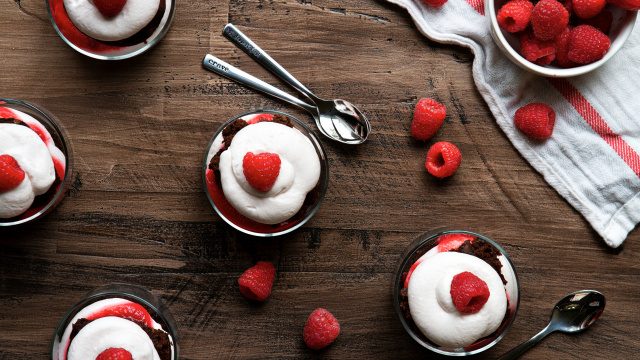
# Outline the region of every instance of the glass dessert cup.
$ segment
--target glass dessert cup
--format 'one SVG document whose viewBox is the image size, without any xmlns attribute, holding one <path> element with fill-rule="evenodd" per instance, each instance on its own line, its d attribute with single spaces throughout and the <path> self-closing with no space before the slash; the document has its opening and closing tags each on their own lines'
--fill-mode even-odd
<svg viewBox="0 0 640 360">
<path fill-rule="evenodd" d="M 64 7 L 63 0 L 46 0 L 46 4 L 49 18 L 58 36 L 69 46 L 83 55 L 100 60 L 121 60 L 137 56 L 146 52 L 162 40 L 169 30 L 175 14 L 176 0 L 162 0 L 157 14 L 151 22 L 142 30 L 128 39 L 110 42 L 95 39 L 81 32 L 70 19 Z"/>
<path fill-rule="evenodd" d="M 12 218 L 6 219 L 0 219 L 0 228 L 19 225 L 31 222 L 44 216 L 53 210 L 62 200 L 66 194 L 73 177 L 73 157 L 72 150 L 68 135 L 62 125 L 53 115 L 43 108 L 34 104 L 24 101 L 0 98 L 0 107 L 17 110 L 31 116 L 40 122 L 49 132 L 56 146 L 61 150 L 65 157 L 65 169 L 63 178 L 56 177 L 56 181 L 52 185 L 47 193 L 37 196 L 29 209 L 24 213 Z"/>
<path fill-rule="evenodd" d="M 203 178 L 204 190 L 211 205 L 217 214 L 230 226 L 246 234 L 258 237 L 272 237 L 287 234 L 299 228 L 309 221 L 318 210 L 325 195 L 328 185 L 328 161 L 324 150 L 317 138 L 305 124 L 293 116 L 279 111 L 271 110 L 258 110 L 236 116 L 223 123 L 213 136 L 206 149 L 203 164 Z M 315 188 L 308 193 L 301 209 L 289 219 L 279 224 L 269 225 L 256 222 L 243 216 L 229 203 L 224 194 L 221 186 L 218 171 L 209 170 L 209 160 L 212 147 L 216 146 L 216 139 L 221 140 L 223 130 L 238 119 L 263 115 L 279 115 L 284 116 L 291 120 L 293 127 L 298 130 L 310 140 L 320 161 L 320 177 Z"/>
<path fill-rule="evenodd" d="M 515 319 L 519 306 L 519 286 L 516 271 L 509 257 L 503 248 L 494 241 L 487 237 L 473 232 L 462 230 L 437 230 L 420 235 L 409 245 L 402 258 L 393 281 L 392 289 L 394 309 L 403 327 L 410 337 L 423 347 L 438 354 L 449 356 L 467 356 L 480 353 L 494 346 L 504 337 Z M 497 252 L 502 267 L 500 273 L 508 282 L 504 285 L 507 298 L 507 309 L 504 317 L 497 330 L 487 336 L 477 340 L 473 343 L 462 348 L 450 348 L 439 346 L 428 339 L 420 330 L 411 318 L 405 284 L 405 279 L 410 271 L 411 266 L 428 251 L 437 247 L 440 236 L 450 234 L 463 234 L 475 237 L 474 243 L 479 242 L 486 244 Z"/>
<path fill-rule="evenodd" d="M 62 360 L 66 359 L 66 352 L 63 358 L 60 357 L 60 352 L 61 346 L 68 346 L 68 344 L 62 344 L 65 331 L 76 314 L 88 306 L 98 301 L 108 299 L 117 298 L 129 300 L 142 306 L 148 311 L 154 321 L 161 325 L 163 330 L 170 336 L 172 348 L 171 355 L 171 360 L 177 360 L 179 355 L 178 336 L 176 324 L 168 309 L 157 297 L 144 288 L 133 285 L 116 283 L 104 286 L 96 289 L 90 292 L 79 302 L 73 306 L 60 322 L 55 332 L 52 344 L 51 355 L 51 360 Z"/>
</svg>

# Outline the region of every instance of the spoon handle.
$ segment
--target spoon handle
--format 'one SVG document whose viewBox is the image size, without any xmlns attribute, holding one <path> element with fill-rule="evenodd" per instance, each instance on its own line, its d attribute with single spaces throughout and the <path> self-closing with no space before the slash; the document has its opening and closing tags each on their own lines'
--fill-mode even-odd
<svg viewBox="0 0 640 360">
<path fill-rule="evenodd" d="M 543 339 L 548 335 L 554 331 L 549 324 L 544 329 L 527 341 L 519 345 L 513 349 L 499 357 L 498 360 L 513 360 L 517 359 L 521 356 L 531 348 L 539 343 Z"/>
<path fill-rule="evenodd" d="M 258 91 L 279 99 L 313 113 L 317 110 L 315 107 L 257 78 L 241 70 L 236 68 L 229 64 L 210 54 L 207 54 L 203 61 L 203 67 L 208 70 Z"/>
<path fill-rule="evenodd" d="M 229 39 L 234 44 L 245 52 L 254 60 L 295 89 L 312 100 L 317 98 L 313 93 L 263 50 L 248 37 L 232 24 L 230 23 L 223 28 L 223 35 Z"/>
</svg>

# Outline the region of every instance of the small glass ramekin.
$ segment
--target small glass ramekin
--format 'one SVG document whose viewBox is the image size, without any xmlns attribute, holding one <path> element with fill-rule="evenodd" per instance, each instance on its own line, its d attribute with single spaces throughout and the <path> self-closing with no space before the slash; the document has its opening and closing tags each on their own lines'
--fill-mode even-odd
<svg viewBox="0 0 640 360">
<path fill-rule="evenodd" d="M 91 38 L 81 32 L 78 28 L 73 25 L 64 8 L 63 0 L 45 0 L 49 18 L 58 36 L 68 45 L 75 50 L 84 55 L 99 60 L 121 60 L 131 58 L 146 52 L 156 45 L 168 32 L 175 14 L 176 0 L 164 0 L 158 14 L 151 23 L 155 28 L 148 29 L 149 34 L 138 34 L 134 35 L 135 41 L 130 40 L 125 40 L 118 42 L 106 42 Z"/>
<path fill-rule="evenodd" d="M 70 309 L 60 322 L 55 332 L 51 347 L 51 360 L 64 360 L 60 358 L 60 346 L 66 346 L 66 344 L 61 344 L 65 331 L 76 314 L 89 305 L 98 301 L 111 298 L 120 298 L 129 300 L 142 306 L 148 310 L 154 321 L 161 325 L 163 330 L 168 333 L 173 342 L 172 360 L 179 359 L 178 333 L 176 324 L 168 309 L 160 300 L 160 299 L 144 288 L 139 286 L 121 283 L 115 283 L 95 289 L 90 292 L 79 302 Z"/>
<path fill-rule="evenodd" d="M 49 132 L 55 144 L 62 152 L 65 156 L 65 174 L 63 179 L 58 179 L 52 186 L 57 186 L 57 189 L 51 190 L 45 194 L 37 196 L 31 208 L 26 213 L 10 219 L 0 219 L 0 228 L 14 226 L 28 223 L 38 219 L 44 216 L 53 210 L 62 200 L 65 196 L 73 178 L 73 153 L 69 137 L 64 128 L 58 120 L 53 115 L 43 108 L 35 104 L 20 100 L 0 98 L 0 107 L 4 107 L 17 110 L 27 114 L 39 121 Z M 38 208 L 33 212 L 34 207 Z"/>
<path fill-rule="evenodd" d="M 441 229 L 421 234 L 408 247 L 402 257 L 393 281 L 392 289 L 394 309 L 406 332 L 419 344 L 429 350 L 442 355 L 451 356 L 467 356 L 480 353 L 494 346 L 504 337 L 515 319 L 519 306 L 520 300 L 519 296 L 520 292 L 518 278 L 512 262 L 505 250 L 497 243 L 484 235 L 464 230 L 449 230 Z M 460 349 L 443 348 L 435 344 L 426 338 L 411 319 L 406 318 L 400 303 L 407 300 L 401 293 L 404 287 L 404 281 L 407 273 L 412 265 L 425 253 L 438 245 L 438 237 L 448 234 L 467 234 L 475 237 L 477 241 L 481 241 L 488 244 L 500 253 L 502 266 L 501 273 L 507 280 L 505 287 L 508 302 L 506 315 L 498 329 L 490 335 L 481 339 L 470 345 Z"/>
<path fill-rule="evenodd" d="M 228 224 L 234 228 L 246 234 L 258 237 L 273 237 L 287 234 L 299 228 L 308 222 L 317 212 L 325 195 L 328 185 L 329 178 L 328 161 L 324 150 L 319 140 L 305 124 L 294 116 L 276 110 L 257 110 L 233 117 L 220 126 L 209 142 L 205 152 L 203 164 L 203 182 L 204 190 L 211 205 L 217 214 Z M 207 177 L 216 175 L 208 167 L 209 153 L 217 138 L 222 136 L 222 131 L 230 124 L 241 118 L 261 114 L 281 115 L 290 119 L 295 128 L 308 138 L 313 145 L 320 160 L 321 169 L 319 181 L 315 188 L 309 193 L 300 211 L 290 219 L 276 226 L 260 224 L 243 217 L 232 208 L 230 204 L 220 204 L 221 200 L 226 202 L 220 184 Z M 241 219 L 234 220 L 239 214 Z M 214 190 L 224 198 L 216 194 Z"/>
</svg>

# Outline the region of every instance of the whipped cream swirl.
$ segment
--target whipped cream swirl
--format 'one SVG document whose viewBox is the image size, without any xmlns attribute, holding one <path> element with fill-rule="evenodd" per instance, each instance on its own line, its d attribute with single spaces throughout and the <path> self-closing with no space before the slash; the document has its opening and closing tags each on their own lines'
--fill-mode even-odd
<svg viewBox="0 0 640 360">
<path fill-rule="evenodd" d="M 79 360 L 94 359 L 104 351 L 110 348 L 121 348 L 126 350 L 131 354 L 133 359 L 140 360 L 161 360 L 152 341 L 144 330 L 133 322 L 119 317 L 110 316 L 98 319 L 91 322 L 81 329 L 70 344 L 67 359 L 70 360 Z"/>
<path fill-rule="evenodd" d="M 257 222 L 265 224 L 278 224 L 294 216 L 301 209 L 307 194 L 318 184 L 321 169 L 320 160 L 312 143 L 307 137 L 298 130 L 278 123 L 265 121 L 247 126 L 238 132 L 229 146 L 221 155 L 219 164 L 222 188 L 225 196 L 231 205 L 244 216 Z M 243 158 L 248 151 L 256 154 L 265 152 L 278 154 L 281 160 L 280 172 L 273 187 L 267 192 L 261 192 L 253 188 L 244 176 L 243 167 Z M 216 138 L 212 148 L 220 147 Z"/>
<path fill-rule="evenodd" d="M 0 218 L 10 218 L 20 215 L 30 208 L 36 196 L 44 194 L 50 189 L 56 178 L 56 171 L 54 163 L 55 158 L 62 167 L 65 163 L 65 157 L 61 150 L 55 146 L 50 134 L 39 121 L 29 115 L 14 109 L 2 108 L 3 117 L 7 113 L 29 126 L 10 123 L 0 123 L 0 154 L 7 154 L 14 158 L 25 173 L 25 178 L 19 186 L 9 191 L 0 193 Z"/>
<path fill-rule="evenodd" d="M 411 315 L 414 322 L 423 334 L 430 340 L 439 346 L 456 349 L 467 346 L 497 330 L 505 315 L 507 307 L 507 299 L 505 288 L 499 275 L 490 265 L 481 259 L 468 254 L 453 252 L 441 252 L 423 259 L 413 272 L 410 279 L 408 290 L 408 299 Z M 486 283 L 490 292 L 489 298 L 479 312 L 472 314 L 462 314 L 458 312 L 451 298 L 451 283 L 454 276 L 465 271 L 471 272 Z"/>
<path fill-rule="evenodd" d="M 135 360 L 161 360 L 150 337 L 138 324 L 129 320 L 115 316 L 107 316 L 93 320 L 81 329 L 73 339 L 70 339 L 74 324 L 80 319 L 90 318 L 95 314 L 99 313 L 106 309 L 125 304 L 132 304 L 130 300 L 119 298 L 109 298 L 92 303 L 81 310 L 71 319 L 62 337 L 58 351 L 58 359 L 65 360 L 81 360 L 94 359 L 102 352 L 110 348 L 121 348 L 129 351 Z M 150 324 L 153 329 L 163 330 L 161 325 L 151 319 Z M 169 334 L 169 339 L 173 348 L 173 340 Z"/>
<path fill-rule="evenodd" d="M 93 0 L 64 0 L 65 9 L 69 17 L 75 26 L 82 32 L 95 39 L 103 41 L 117 41 L 126 39 L 131 37 L 140 31 L 153 20 L 159 9 L 161 0 L 128 0 L 120 13 L 113 17 L 109 18 L 104 16 L 93 3 Z"/>
</svg>

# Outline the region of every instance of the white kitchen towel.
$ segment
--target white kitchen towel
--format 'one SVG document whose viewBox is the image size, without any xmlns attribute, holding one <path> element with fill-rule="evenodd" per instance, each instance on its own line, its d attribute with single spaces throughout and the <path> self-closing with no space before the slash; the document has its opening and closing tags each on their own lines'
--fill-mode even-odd
<svg viewBox="0 0 640 360">
<path fill-rule="evenodd" d="M 621 245 L 640 219 L 640 32 L 636 29 L 621 51 L 599 69 L 583 76 L 566 79 L 546 79 L 524 71 L 508 60 L 496 46 L 490 34 L 490 19 L 484 16 L 484 0 L 449 0 L 441 9 L 433 8 L 423 4 L 420 0 L 387 0 L 406 9 L 424 35 L 436 42 L 454 44 L 470 48 L 475 56 L 472 69 L 476 86 L 495 117 L 498 124 L 525 159 L 574 207 L 583 215 L 609 246 L 616 248 Z M 544 102 L 553 107 L 557 115 L 554 131 L 550 139 L 542 143 L 530 141 L 514 127 L 512 119 L 517 108 L 532 102 Z"/>
</svg>

